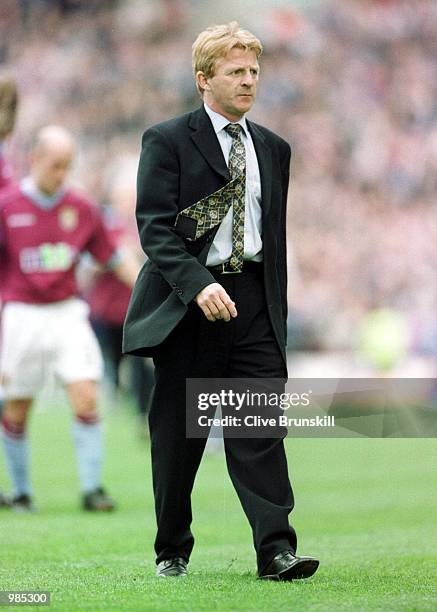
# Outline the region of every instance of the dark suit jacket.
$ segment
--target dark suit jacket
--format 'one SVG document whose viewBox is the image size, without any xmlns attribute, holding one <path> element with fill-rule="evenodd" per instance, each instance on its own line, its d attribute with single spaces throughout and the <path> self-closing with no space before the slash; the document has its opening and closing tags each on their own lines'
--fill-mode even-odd
<svg viewBox="0 0 437 612">
<path fill-rule="evenodd" d="M 230 180 L 228 169 L 210 119 L 202 106 L 198 110 L 152 127 L 144 133 L 138 173 L 136 214 L 141 244 L 149 259 L 140 271 L 131 299 L 124 326 L 123 352 L 152 357 L 155 350 L 187 312 L 187 306 L 201 289 L 216 281 L 205 266 L 208 251 L 218 228 L 214 228 L 196 241 L 189 241 L 175 225 L 178 212 L 217 190 Z M 260 170 L 262 198 L 262 230 L 265 292 L 270 316 L 275 335 L 285 361 L 287 303 L 286 286 L 286 205 L 289 177 L 290 147 L 284 140 L 265 128 L 248 121 L 248 126 L 254 143 Z"/>
</svg>

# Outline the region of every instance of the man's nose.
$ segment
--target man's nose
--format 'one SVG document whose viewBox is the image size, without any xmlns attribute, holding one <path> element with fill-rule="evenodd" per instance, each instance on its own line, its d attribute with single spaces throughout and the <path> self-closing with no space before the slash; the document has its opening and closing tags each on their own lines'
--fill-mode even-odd
<svg viewBox="0 0 437 612">
<path fill-rule="evenodd" d="M 242 78 L 242 84 L 248 86 L 252 86 L 254 81 L 254 75 L 250 72 L 249 71 L 245 73 L 244 74 Z"/>
</svg>

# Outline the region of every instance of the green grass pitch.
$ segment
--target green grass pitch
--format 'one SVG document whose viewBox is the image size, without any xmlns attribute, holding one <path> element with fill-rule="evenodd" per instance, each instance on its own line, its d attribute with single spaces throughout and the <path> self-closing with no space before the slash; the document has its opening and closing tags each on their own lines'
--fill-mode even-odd
<svg viewBox="0 0 437 612">
<path fill-rule="evenodd" d="M 189 568 L 191 573 L 186 580 L 158 579 L 154 576 L 153 540 L 155 527 L 148 443 L 138 437 L 135 422 L 127 406 L 108 413 L 105 420 L 107 445 L 104 483 L 120 504 L 115 514 L 91 515 L 80 512 L 69 414 L 62 401 L 59 406 L 33 412 L 30 430 L 33 458 L 32 471 L 38 515 L 16 515 L 7 510 L 0 511 L 0 590 L 49 590 L 52 595 L 51 609 L 68 610 L 257 610 L 436 610 L 436 509 L 437 493 L 435 440 L 429 439 L 288 439 L 289 470 L 296 497 L 296 507 L 291 516 L 299 537 L 299 552 L 320 557 L 321 567 L 313 579 L 291 583 L 267 583 L 256 580 L 251 534 L 233 490 L 221 455 L 205 455 L 197 478 L 193 500 L 195 546 Z M 7 483 L 3 457 L 0 462 L 0 484 Z"/>
</svg>

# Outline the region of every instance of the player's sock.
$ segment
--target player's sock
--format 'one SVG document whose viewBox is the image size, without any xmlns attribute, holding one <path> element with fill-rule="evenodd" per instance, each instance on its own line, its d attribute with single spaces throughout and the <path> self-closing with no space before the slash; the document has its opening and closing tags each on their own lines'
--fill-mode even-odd
<svg viewBox="0 0 437 612">
<path fill-rule="evenodd" d="M 31 487 L 29 477 L 30 447 L 28 439 L 26 435 L 25 425 L 17 425 L 11 422 L 4 416 L 2 418 L 2 436 L 7 465 L 14 490 L 14 495 L 17 497 L 21 495 L 26 495 L 31 496 Z"/>
<path fill-rule="evenodd" d="M 101 486 L 101 476 L 103 453 L 103 442 L 102 427 L 97 415 L 90 417 L 77 417 L 73 425 L 73 435 L 76 448 L 80 485 L 83 493 L 88 493 L 94 491 Z"/>
</svg>

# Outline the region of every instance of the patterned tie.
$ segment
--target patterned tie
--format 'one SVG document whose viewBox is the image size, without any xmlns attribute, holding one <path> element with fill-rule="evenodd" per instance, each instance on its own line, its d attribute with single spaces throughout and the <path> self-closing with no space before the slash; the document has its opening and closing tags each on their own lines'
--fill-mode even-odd
<svg viewBox="0 0 437 612">
<path fill-rule="evenodd" d="M 244 227 L 245 205 L 245 189 L 246 163 L 245 148 L 241 138 L 241 132 L 242 128 L 240 124 L 228 124 L 225 128 L 226 132 L 232 137 L 232 143 L 229 155 L 229 170 L 232 178 L 242 177 L 235 189 L 235 194 L 232 199 L 233 211 L 232 238 L 232 252 L 230 260 L 230 265 L 233 270 L 237 272 L 241 271 L 243 265 L 244 251 Z"/>
<path fill-rule="evenodd" d="M 246 178 L 245 165 L 245 148 L 240 136 L 242 127 L 238 124 L 228 124 L 224 129 L 232 136 L 232 142 L 228 163 L 231 179 L 227 184 L 215 192 L 184 209 L 177 216 L 175 225 L 188 240 L 196 240 L 214 227 L 220 224 L 232 205 L 233 209 L 232 242 L 232 249 L 230 265 L 235 272 L 240 272 L 243 264 L 244 246 L 245 182 Z"/>
</svg>

